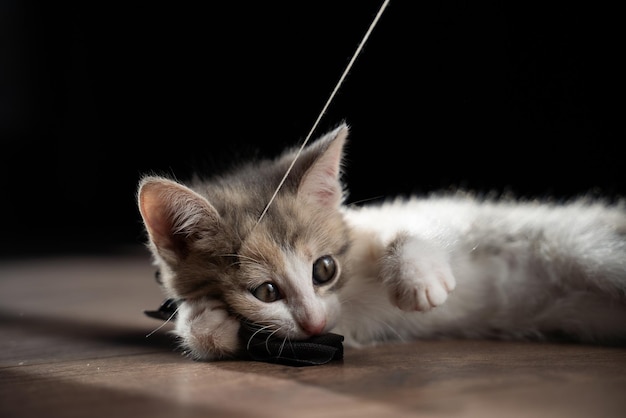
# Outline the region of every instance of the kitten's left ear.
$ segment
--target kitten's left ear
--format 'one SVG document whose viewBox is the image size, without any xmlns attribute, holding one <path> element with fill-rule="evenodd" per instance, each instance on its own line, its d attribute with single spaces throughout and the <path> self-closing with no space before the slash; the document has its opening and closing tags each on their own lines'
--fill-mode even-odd
<svg viewBox="0 0 626 418">
<path fill-rule="evenodd" d="M 208 237 L 217 237 L 221 230 L 220 217 L 217 211 L 206 199 L 182 184 L 169 179 L 160 177 L 148 176 L 141 181 L 138 193 L 138 206 L 150 239 L 156 251 L 169 263 L 175 264 L 188 255 L 190 245 L 201 238 Z"/>
<path fill-rule="evenodd" d="M 343 187 L 340 181 L 341 167 L 344 146 L 349 132 L 349 127 L 345 123 L 318 139 L 305 150 L 306 156 L 301 161 L 313 159 L 301 178 L 297 191 L 298 197 L 326 207 L 333 208 L 339 206 L 343 199 Z"/>
</svg>

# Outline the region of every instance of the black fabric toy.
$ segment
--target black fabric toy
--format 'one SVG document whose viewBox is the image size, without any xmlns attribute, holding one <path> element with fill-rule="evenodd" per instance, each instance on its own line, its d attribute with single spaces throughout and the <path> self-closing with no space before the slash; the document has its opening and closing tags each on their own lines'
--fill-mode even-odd
<svg viewBox="0 0 626 418">
<path fill-rule="evenodd" d="M 331 333 L 312 337 L 305 340 L 294 341 L 274 336 L 270 331 L 266 331 L 258 325 L 242 319 L 239 335 L 243 348 L 243 356 L 252 360 L 294 366 L 308 366 L 325 364 L 331 361 L 343 359 L 343 336 Z M 175 318 L 178 303 L 175 299 L 166 299 L 157 310 L 148 310 L 143 312 L 148 316 L 156 319 L 167 320 Z"/>
<path fill-rule="evenodd" d="M 166 299 L 159 307 L 157 310 L 144 310 L 144 314 L 152 318 L 163 320 L 169 320 L 174 319 L 176 315 L 176 311 L 178 307 L 178 302 L 174 299 Z"/>
<path fill-rule="evenodd" d="M 331 333 L 312 337 L 305 340 L 293 341 L 278 337 L 274 337 L 271 332 L 265 331 L 257 325 L 242 321 L 239 333 L 239 337 L 244 347 L 246 355 L 253 360 L 295 366 L 301 366 L 322 365 L 334 360 L 343 360 L 343 336 Z"/>
</svg>

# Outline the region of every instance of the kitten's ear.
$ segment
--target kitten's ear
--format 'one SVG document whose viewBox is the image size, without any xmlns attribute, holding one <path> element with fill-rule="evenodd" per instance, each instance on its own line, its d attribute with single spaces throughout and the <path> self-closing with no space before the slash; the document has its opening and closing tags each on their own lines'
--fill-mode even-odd
<svg viewBox="0 0 626 418">
<path fill-rule="evenodd" d="M 187 187 L 174 181 L 160 177 L 146 177 L 140 182 L 138 194 L 138 206 L 151 242 L 160 255 L 167 261 L 174 263 L 186 257 L 189 251 L 191 241 L 207 234 L 215 235 L 220 223 L 220 217 L 216 210 L 206 199 Z"/>
<path fill-rule="evenodd" d="M 318 139 L 305 150 L 307 156 L 301 161 L 312 160 L 303 175 L 298 186 L 298 197 L 326 207 L 337 207 L 343 201 L 343 187 L 340 181 L 341 167 L 344 147 L 349 129 L 345 123 Z"/>
</svg>

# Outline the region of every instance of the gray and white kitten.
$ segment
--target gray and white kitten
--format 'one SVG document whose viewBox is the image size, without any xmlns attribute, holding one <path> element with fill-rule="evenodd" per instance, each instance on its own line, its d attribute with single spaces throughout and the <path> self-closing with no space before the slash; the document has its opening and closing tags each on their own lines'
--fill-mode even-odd
<svg viewBox="0 0 626 418">
<path fill-rule="evenodd" d="M 186 185 L 161 176 L 143 177 L 138 189 L 138 204 L 149 238 L 148 242 L 168 297 L 181 300 L 174 330 L 186 351 L 195 359 L 210 360 L 232 357 L 240 348 L 238 333 L 241 317 L 266 326 L 282 338 L 295 340 L 333 331 L 344 336 L 347 346 L 360 346 L 391 341 L 446 337 L 465 338 L 545 339 L 557 335 L 593 343 L 626 342 L 626 211 L 623 205 L 580 199 L 566 204 L 481 199 L 465 194 L 399 199 L 358 207 L 344 205 L 345 191 L 340 179 L 343 152 L 349 128 L 343 125 L 306 146 L 263 219 L 256 223 L 296 154 L 291 149 L 278 158 L 252 163 L 219 177 Z"/>
</svg>

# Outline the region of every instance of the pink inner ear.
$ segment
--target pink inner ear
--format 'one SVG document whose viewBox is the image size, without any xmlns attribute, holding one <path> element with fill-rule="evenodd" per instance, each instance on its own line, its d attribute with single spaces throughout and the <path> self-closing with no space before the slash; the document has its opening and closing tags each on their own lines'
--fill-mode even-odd
<svg viewBox="0 0 626 418">
<path fill-rule="evenodd" d="M 338 181 L 338 171 L 329 165 L 322 167 L 312 167 L 311 171 L 307 173 L 300 187 L 299 193 L 306 198 L 311 198 L 317 202 L 325 206 L 336 206 L 341 201 L 341 188 Z"/>
<path fill-rule="evenodd" d="M 152 243 L 161 251 L 173 252 L 177 257 L 185 257 L 190 249 L 190 240 L 207 231 L 215 232 L 219 223 L 219 215 L 207 200 L 192 190 L 183 185 L 170 180 L 158 178 L 148 180 L 140 187 L 138 204 Z"/>
<path fill-rule="evenodd" d="M 298 190 L 299 195 L 306 199 L 312 200 L 317 203 L 327 207 L 336 207 L 341 203 L 342 197 L 342 188 L 339 179 L 342 151 L 347 134 L 347 130 L 340 130 L 337 135 L 304 175 Z"/>
<path fill-rule="evenodd" d="M 139 207 L 147 229 L 155 244 L 160 247 L 171 248 L 172 244 L 172 230 L 174 226 L 173 213 L 173 209 L 167 198 L 167 190 L 170 186 L 160 183 L 147 183 L 142 186 L 139 197 L 140 202 Z"/>
</svg>

